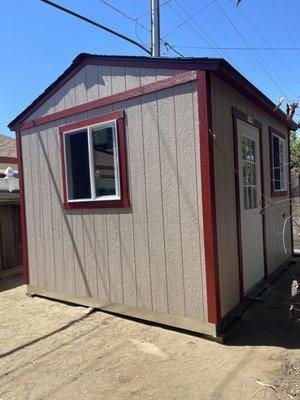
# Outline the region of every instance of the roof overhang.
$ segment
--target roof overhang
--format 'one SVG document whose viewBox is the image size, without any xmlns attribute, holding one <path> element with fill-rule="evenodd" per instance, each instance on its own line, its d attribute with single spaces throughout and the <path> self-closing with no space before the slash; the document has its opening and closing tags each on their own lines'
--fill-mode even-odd
<svg viewBox="0 0 300 400">
<path fill-rule="evenodd" d="M 293 121 L 288 121 L 285 113 L 280 110 L 274 113 L 275 104 L 225 60 L 220 58 L 158 58 L 125 56 L 106 56 L 81 53 L 74 59 L 72 63 L 56 80 L 21 113 L 9 123 L 8 127 L 12 130 L 17 130 L 18 126 L 26 119 L 83 67 L 88 64 L 97 65 L 108 65 L 134 67 L 155 68 L 167 68 L 184 70 L 203 70 L 210 71 L 242 94 L 257 106 L 291 130 L 298 130 L 298 125 Z"/>
</svg>

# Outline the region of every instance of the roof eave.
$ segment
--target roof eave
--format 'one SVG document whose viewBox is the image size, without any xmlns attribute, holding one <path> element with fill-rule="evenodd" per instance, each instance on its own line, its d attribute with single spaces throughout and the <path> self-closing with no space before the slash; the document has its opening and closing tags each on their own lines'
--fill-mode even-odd
<svg viewBox="0 0 300 400">
<path fill-rule="evenodd" d="M 287 120 L 287 116 L 282 110 L 274 111 L 276 104 L 272 102 L 269 98 L 247 79 L 235 69 L 226 61 L 222 60 L 220 64 L 220 68 L 214 72 L 216 76 L 223 80 L 236 90 L 247 98 L 276 120 L 281 123 L 288 128 L 293 131 L 298 129 L 298 124 L 292 120 L 292 121 Z"/>
<path fill-rule="evenodd" d="M 103 56 L 81 53 L 75 58 L 70 66 L 39 96 L 22 112 L 8 124 L 9 129 L 13 131 L 27 118 L 47 100 L 51 95 L 61 87 L 86 64 L 99 64 L 103 65 L 107 64 L 133 66 L 173 68 L 206 70 L 211 71 L 230 85 L 243 93 L 248 98 L 263 109 L 269 114 L 291 130 L 298 130 L 298 125 L 293 121 L 287 121 L 286 116 L 281 110 L 274 112 L 275 104 L 225 60 L 218 58 L 190 58 L 186 59 L 178 58 L 156 58 L 142 57 L 120 56 Z"/>
</svg>

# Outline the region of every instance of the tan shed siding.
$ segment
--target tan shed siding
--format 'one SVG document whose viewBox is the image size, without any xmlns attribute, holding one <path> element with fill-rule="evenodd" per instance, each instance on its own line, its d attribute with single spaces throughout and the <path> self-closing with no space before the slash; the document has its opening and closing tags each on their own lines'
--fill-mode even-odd
<svg viewBox="0 0 300 400">
<path fill-rule="evenodd" d="M 107 96 L 111 94 L 121 92 L 125 90 L 125 81 L 129 83 L 127 89 L 141 86 L 141 85 L 169 77 L 176 73 L 185 72 L 171 69 L 140 68 L 134 67 L 106 66 L 87 65 L 83 67 L 59 89 L 40 107 L 26 119 L 26 121 L 56 112 L 90 101 Z"/>
<path fill-rule="evenodd" d="M 282 198 L 271 198 L 269 144 L 269 125 L 286 135 L 287 129 L 225 83 L 216 77 L 211 75 L 212 129 L 218 143 L 214 147 L 216 206 L 217 229 L 219 264 L 219 272 L 221 303 L 221 312 L 223 316 L 233 308 L 239 301 L 239 285 L 237 243 L 235 184 L 233 165 L 234 161 L 232 114 L 231 108 L 234 107 L 260 121 L 263 126 L 262 130 L 263 162 L 265 195 L 274 203 Z M 286 239 L 289 254 L 284 254 L 281 235 L 284 219 L 278 206 L 272 206 L 266 214 L 266 235 L 268 271 L 270 273 L 289 257 L 291 252 L 290 227 L 287 228 Z M 279 206 L 288 216 L 290 212 L 288 202 Z"/>
<path fill-rule="evenodd" d="M 205 284 L 201 198 L 198 119 L 198 107 L 195 82 L 177 87 L 85 113 L 42 126 L 38 133 L 35 129 L 22 132 L 22 145 L 28 156 L 24 164 L 26 202 L 34 200 L 27 208 L 27 215 L 28 227 L 30 282 L 45 289 L 49 282 L 42 278 L 44 272 L 49 270 L 51 286 L 54 275 L 56 290 L 65 290 L 69 293 L 106 300 L 192 318 L 207 321 Z M 74 210 L 66 212 L 62 209 L 62 189 L 60 147 L 58 139 L 58 126 L 71 122 L 110 112 L 119 109 L 125 109 L 128 168 L 131 209 L 93 210 Z M 73 91 L 69 89 L 62 103 L 68 108 L 76 95 L 86 101 L 101 93 L 108 95 L 155 80 L 154 70 L 142 71 L 138 68 L 105 67 L 106 72 L 101 87 L 95 83 L 97 70 L 93 67 L 87 74 L 89 83 L 86 93 L 78 84 Z M 40 211 L 42 200 L 51 199 L 51 205 L 43 216 Z M 43 171 L 39 180 L 33 179 L 31 169 Z M 168 71 L 158 70 L 159 78 L 168 75 Z M 46 132 L 48 139 L 42 149 L 40 142 L 44 143 Z M 46 180 L 47 184 L 40 185 L 41 178 Z M 112 80 L 109 75 L 112 70 L 114 76 Z M 34 234 L 38 228 L 39 238 Z"/>
</svg>

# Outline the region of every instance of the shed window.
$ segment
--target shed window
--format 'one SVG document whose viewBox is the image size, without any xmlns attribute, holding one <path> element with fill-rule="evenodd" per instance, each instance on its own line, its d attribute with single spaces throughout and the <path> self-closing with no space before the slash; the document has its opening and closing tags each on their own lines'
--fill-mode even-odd
<svg viewBox="0 0 300 400">
<path fill-rule="evenodd" d="M 124 128 L 124 118 L 109 120 L 109 116 L 115 116 L 116 113 L 106 115 L 59 128 L 62 135 L 64 173 L 65 193 L 65 202 L 69 206 L 65 208 L 89 207 L 109 207 L 128 206 L 128 197 L 125 147 Z"/>
<path fill-rule="evenodd" d="M 284 136 L 270 129 L 271 155 L 270 153 L 271 163 L 271 179 L 272 195 L 285 195 L 287 190 L 287 156 L 286 158 L 287 151 L 286 144 L 286 140 Z"/>
</svg>

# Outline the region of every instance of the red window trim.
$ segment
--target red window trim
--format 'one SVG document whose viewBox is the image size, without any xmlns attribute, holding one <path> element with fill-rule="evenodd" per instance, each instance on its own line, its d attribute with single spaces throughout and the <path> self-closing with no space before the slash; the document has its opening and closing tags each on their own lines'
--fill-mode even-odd
<svg viewBox="0 0 300 400">
<path fill-rule="evenodd" d="M 119 110 L 114 112 L 96 117 L 91 118 L 64 125 L 59 128 L 61 148 L 62 170 L 63 194 L 64 201 L 63 206 L 65 210 L 78 209 L 111 208 L 130 207 L 128 187 L 127 170 L 126 145 L 125 134 L 125 110 Z M 65 164 L 64 145 L 64 137 L 63 133 L 69 131 L 109 121 L 116 121 L 117 127 L 117 132 L 119 156 L 119 163 L 120 191 L 121 199 L 117 200 L 100 200 L 76 202 L 69 202 L 67 196 L 67 181 Z"/>
<path fill-rule="evenodd" d="M 287 188 L 283 190 L 275 190 L 274 187 L 274 173 L 273 154 L 273 137 L 274 133 L 275 135 L 280 137 L 285 140 L 286 144 L 288 143 L 286 135 L 280 132 L 273 128 L 273 127 L 269 126 L 269 141 L 270 169 L 270 175 L 271 193 L 271 197 L 282 197 L 287 196 L 288 193 Z M 287 178 L 288 180 L 288 174 L 286 177 L 286 188 L 288 184 Z"/>
</svg>

